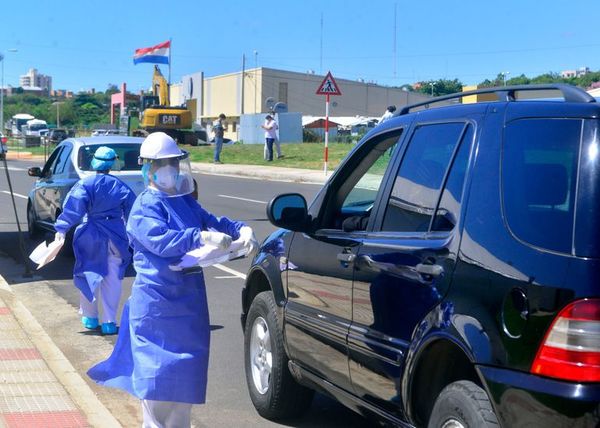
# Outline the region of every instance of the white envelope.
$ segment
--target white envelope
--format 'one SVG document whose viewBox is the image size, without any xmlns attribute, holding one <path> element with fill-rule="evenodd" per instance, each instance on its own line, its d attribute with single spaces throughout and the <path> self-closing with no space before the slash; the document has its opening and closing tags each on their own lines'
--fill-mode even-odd
<svg viewBox="0 0 600 428">
<path fill-rule="evenodd" d="M 214 264 L 223 263 L 233 259 L 246 256 L 248 254 L 248 250 L 244 246 L 242 240 L 237 240 L 232 243 L 228 249 L 223 250 L 211 245 L 206 244 L 199 248 L 186 253 L 178 264 L 169 266 L 171 270 L 178 271 L 188 268 L 195 267 L 206 267 L 214 265 Z"/>
<path fill-rule="evenodd" d="M 56 240 L 47 245 L 45 241 L 36 247 L 30 255 L 29 257 L 34 263 L 38 264 L 37 270 L 54 260 L 60 251 L 64 244 L 64 240 L 56 241 Z"/>
</svg>

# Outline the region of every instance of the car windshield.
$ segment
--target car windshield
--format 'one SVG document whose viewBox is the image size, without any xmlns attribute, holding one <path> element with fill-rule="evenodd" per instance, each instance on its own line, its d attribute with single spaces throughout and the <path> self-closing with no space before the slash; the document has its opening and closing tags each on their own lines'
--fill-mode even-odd
<svg viewBox="0 0 600 428">
<path fill-rule="evenodd" d="M 118 159 L 112 169 L 114 171 L 136 171 L 141 170 L 141 166 L 138 164 L 138 160 L 140 149 L 140 144 L 95 144 L 83 146 L 79 149 L 78 158 L 78 166 L 80 170 L 87 171 L 92 171 L 91 163 L 94 154 L 97 149 L 102 146 L 110 147 L 117 153 Z"/>
</svg>

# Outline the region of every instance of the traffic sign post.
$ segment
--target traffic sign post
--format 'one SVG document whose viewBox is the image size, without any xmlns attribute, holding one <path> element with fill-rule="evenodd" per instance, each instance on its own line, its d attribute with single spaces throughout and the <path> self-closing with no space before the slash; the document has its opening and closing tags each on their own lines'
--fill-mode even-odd
<svg viewBox="0 0 600 428">
<path fill-rule="evenodd" d="M 341 92 L 330 71 L 329 71 L 320 85 L 316 93 L 318 95 L 326 95 L 326 101 L 325 136 L 324 159 L 324 171 L 325 175 L 327 174 L 328 162 L 328 146 L 329 124 L 329 110 L 330 96 L 333 95 L 339 96 L 342 95 Z"/>
</svg>

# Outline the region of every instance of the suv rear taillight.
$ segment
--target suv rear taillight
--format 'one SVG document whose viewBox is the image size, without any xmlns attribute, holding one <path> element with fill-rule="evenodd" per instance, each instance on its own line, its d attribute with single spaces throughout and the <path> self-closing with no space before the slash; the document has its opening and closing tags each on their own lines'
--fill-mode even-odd
<svg viewBox="0 0 600 428">
<path fill-rule="evenodd" d="M 532 373 L 565 380 L 585 382 L 600 382 L 600 299 L 584 299 L 569 304 L 558 314 L 539 349 L 531 368 Z"/>
</svg>

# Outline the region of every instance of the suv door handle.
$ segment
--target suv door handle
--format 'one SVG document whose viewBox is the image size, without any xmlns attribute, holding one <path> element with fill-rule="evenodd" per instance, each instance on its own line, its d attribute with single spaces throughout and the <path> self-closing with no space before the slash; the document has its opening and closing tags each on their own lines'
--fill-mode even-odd
<svg viewBox="0 0 600 428">
<path fill-rule="evenodd" d="M 338 253 L 337 256 L 338 261 L 345 263 L 352 263 L 355 261 L 356 257 L 356 255 L 352 253 Z"/>
<path fill-rule="evenodd" d="M 426 264 L 418 263 L 415 268 L 418 273 L 422 275 L 425 275 L 433 277 L 437 277 L 441 275 L 444 271 L 443 267 L 441 265 L 433 264 Z"/>
</svg>

